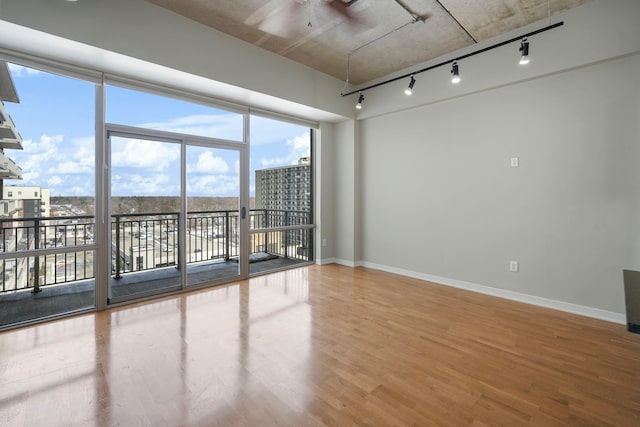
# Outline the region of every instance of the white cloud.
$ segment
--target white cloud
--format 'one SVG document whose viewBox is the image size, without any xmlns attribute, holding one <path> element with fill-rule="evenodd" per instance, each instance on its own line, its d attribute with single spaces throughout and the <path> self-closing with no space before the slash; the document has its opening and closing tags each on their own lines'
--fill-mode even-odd
<svg viewBox="0 0 640 427">
<path fill-rule="evenodd" d="M 76 138 L 73 140 L 72 145 L 74 147 L 72 155 L 76 162 L 84 166 L 95 167 L 95 156 L 94 154 L 95 140 L 94 136 L 87 136 L 89 137 Z"/>
<path fill-rule="evenodd" d="M 22 176 L 22 180 L 19 185 L 39 185 L 38 182 L 38 178 L 40 177 L 40 173 L 37 171 L 31 171 L 27 172 L 23 171 Z"/>
<path fill-rule="evenodd" d="M 262 158 L 260 161 L 261 166 L 264 168 L 268 168 L 272 167 L 281 166 L 287 164 L 287 158 L 285 157 L 275 157 L 273 158 Z"/>
<path fill-rule="evenodd" d="M 30 139 L 23 141 L 23 151 L 10 151 L 10 157 L 22 168 L 23 174 L 23 180 L 22 185 L 41 185 L 37 180 L 48 165 L 55 163 L 58 157 L 59 147 L 64 139 L 63 135 L 53 135 L 55 136 L 42 135 L 39 142 L 35 142 Z"/>
<path fill-rule="evenodd" d="M 48 135 L 44 134 L 36 141 L 29 139 L 23 140 L 23 151 L 11 150 L 9 155 L 23 170 L 23 178 L 18 185 L 28 185 L 47 186 L 50 190 L 52 195 L 90 195 L 94 193 L 94 173 L 93 136 L 75 139 L 69 144 L 63 135 Z"/>
<path fill-rule="evenodd" d="M 291 137 L 292 134 L 308 133 L 309 132 L 308 128 L 280 121 L 255 116 L 251 116 L 251 142 L 252 146 L 256 146 L 270 144 L 279 144 Z"/>
<path fill-rule="evenodd" d="M 294 137 L 294 140 L 287 140 L 287 146 L 294 152 L 301 157 L 309 154 L 310 146 L 310 134 L 308 133 L 302 134 L 304 135 Z"/>
<path fill-rule="evenodd" d="M 298 164 L 300 158 L 305 157 L 310 155 L 310 135 L 308 131 L 302 135 L 296 136 L 292 139 L 287 139 L 286 144 L 287 154 L 284 156 L 278 156 L 270 158 L 261 158 L 260 163 L 263 168 Z"/>
<path fill-rule="evenodd" d="M 193 172 L 206 173 L 212 173 L 223 174 L 229 172 L 229 166 L 225 160 L 220 157 L 214 155 L 214 153 L 211 149 L 207 151 L 203 152 L 199 155 L 196 165 L 192 169 Z"/>
<path fill-rule="evenodd" d="M 115 167 L 122 167 L 143 168 L 156 171 L 160 171 L 164 170 L 173 162 L 178 160 L 180 156 L 179 146 L 172 144 L 163 144 L 153 141 L 129 139 L 123 144 L 118 140 L 113 141 L 112 165 Z"/>
<path fill-rule="evenodd" d="M 136 126 L 147 128 L 178 133 L 224 139 L 241 141 L 243 130 L 243 119 L 241 115 L 237 114 L 223 113 L 225 114 L 202 114 L 179 117 L 172 120 L 161 122 L 144 123 Z"/>
<path fill-rule="evenodd" d="M 237 176 L 219 175 L 207 175 L 190 178 L 187 187 L 187 193 L 202 196 L 217 196 L 221 197 L 226 196 L 234 196 L 239 194 L 239 179 Z"/>
<path fill-rule="evenodd" d="M 57 175 L 55 175 L 48 179 L 47 184 L 50 187 L 54 187 L 59 185 L 63 183 L 63 182 L 62 178 Z"/>
<path fill-rule="evenodd" d="M 47 170 L 47 173 L 52 174 L 52 173 L 67 174 L 92 174 L 94 169 L 92 165 L 85 165 L 80 162 L 70 161 L 66 161 L 57 164 Z"/>
</svg>

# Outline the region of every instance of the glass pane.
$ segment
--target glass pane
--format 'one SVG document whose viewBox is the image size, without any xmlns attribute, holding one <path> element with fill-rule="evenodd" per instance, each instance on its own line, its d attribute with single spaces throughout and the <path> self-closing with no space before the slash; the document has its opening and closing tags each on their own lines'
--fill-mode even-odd
<svg viewBox="0 0 640 427">
<path fill-rule="evenodd" d="M 187 285 L 217 281 L 239 275 L 240 236 L 239 223 L 239 151 L 215 148 L 187 146 L 187 245 L 186 249 L 188 265 Z"/>
<path fill-rule="evenodd" d="M 0 104 L 0 178 L 2 182 L 2 199 L 0 203 L 0 313 L 0 327 L 15 323 L 78 310 L 95 306 L 93 262 L 94 252 L 92 248 L 78 249 L 94 245 L 94 223 L 95 177 L 94 158 L 95 86 L 89 83 L 17 65 L 0 62 L 0 80 L 4 98 Z M 25 251 L 47 252 L 40 255 L 25 255 Z"/>
<path fill-rule="evenodd" d="M 181 283 L 178 240 L 180 200 L 180 148 L 178 144 L 139 139 L 111 137 L 111 238 L 112 244 L 110 298 L 122 298 L 138 294 L 179 287 Z"/>
<path fill-rule="evenodd" d="M 202 105 L 115 86 L 107 85 L 107 122 L 150 129 L 243 142 L 243 115 Z"/>
<path fill-rule="evenodd" d="M 263 229 L 259 232 L 252 231 L 250 237 L 250 273 L 258 273 L 291 266 L 312 260 L 312 230 L 303 228 L 288 230 L 270 231 L 269 228 L 312 224 L 312 184 L 311 131 L 304 127 L 274 120 L 251 116 L 251 149 L 250 194 L 253 201 L 250 220 L 250 230 Z"/>
</svg>

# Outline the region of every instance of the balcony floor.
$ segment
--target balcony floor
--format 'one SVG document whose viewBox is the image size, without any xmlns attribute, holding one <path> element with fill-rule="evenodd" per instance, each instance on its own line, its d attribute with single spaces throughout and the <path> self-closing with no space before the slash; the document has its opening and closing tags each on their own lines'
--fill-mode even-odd
<svg viewBox="0 0 640 427">
<path fill-rule="evenodd" d="M 91 279 L 63 284 L 43 287 L 39 293 L 32 293 L 30 289 L 0 294 L 0 329 L 13 324 L 60 314 L 94 307 L 95 301 L 94 291 L 95 287 L 95 280 Z M 146 293 L 179 286 L 180 280 L 180 271 L 174 267 L 163 268 L 133 273 L 126 273 L 118 280 L 111 278 L 112 296 L 115 299 L 125 298 L 134 294 Z M 227 262 L 188 264 L 188 284 L 192 285 L 220 281 L 237 275 L 238 265 L 236 261 L 231 260 Z M 277 257 L 277 258 L 250 263 L 250 274 L 256 274 L 291 267 L 308 262 L 294 259 Z"/>
</svg>

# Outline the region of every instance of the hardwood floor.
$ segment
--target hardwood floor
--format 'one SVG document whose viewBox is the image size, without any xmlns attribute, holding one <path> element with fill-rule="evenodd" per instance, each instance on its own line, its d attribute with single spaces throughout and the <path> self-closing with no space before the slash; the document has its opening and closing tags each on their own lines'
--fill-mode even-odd
<svg viewBox="0 0 640 427">
<path fill-rule="evenodd" d="M 414 425 L 597 426 L 640 426 L 640 335 L 628 333 L 624 326 L 495 298 L 373 270 L 330 265 L 306 267 L 268 275 L 233 284 L 0 333 L 0 426 L 216 426 Z"/>
</svg>

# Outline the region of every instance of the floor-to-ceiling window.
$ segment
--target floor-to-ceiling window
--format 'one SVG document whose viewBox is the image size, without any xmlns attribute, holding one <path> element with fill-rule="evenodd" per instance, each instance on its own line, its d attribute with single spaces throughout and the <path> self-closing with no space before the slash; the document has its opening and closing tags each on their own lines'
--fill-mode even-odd
<svg viewBox="0 0 640 427">
<path fill-rule="evenodd" d="M 0 329 L 32 321 L 187 288 L 222 283 L 260 273 L 298 266 L 313 261 L 313 130 L 309 126 L 251 114 L 248 108 L 217 104 L 213 99 L 154 86 L 114 80 L 97 73 L 26 60 L 28 67 L 0 62 L 2 108 L 0 112 L 0 177 L 4 186 L 0 208 Z"/>
<path fill-rule="evenodd" d="M 94 270 L 96 242 L 94 236 L 95 169 L 94 164 L 95 83 L 42 70 L 0 61 L 0 94 L 2 101 L 0 108 L 0 178 L 2 182 L 2 198 L 0 202 L 0 327 L 95 307 L 95 289 Z"/>
<path fill-rule="evenodd" d="M 313 244 L 313 147 L 314 128 L 261 116 L 251 115 L 251 149 L 250 192 L 253 203 L 251 219 L 249 270 L 252 275 L 307 263 L 314 261 Z"/>
</svg>

